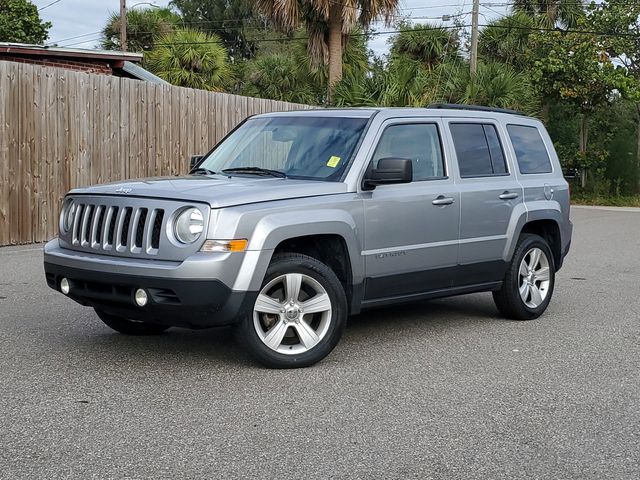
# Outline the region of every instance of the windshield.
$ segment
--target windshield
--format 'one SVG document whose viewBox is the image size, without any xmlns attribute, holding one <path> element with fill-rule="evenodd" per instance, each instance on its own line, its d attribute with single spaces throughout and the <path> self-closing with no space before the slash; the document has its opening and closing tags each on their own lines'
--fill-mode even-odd
<svg viewBox="0 0 640 480">
<path fill-rule="evenodd" d="M 223 141 L 199 164 L 200 168 L 220 173 L 230 169 L 237 169 L 229 173 L 234 175 L 259 174 L 259 169 L 266 169 L 283 173 L 288 177 L 332 181 L 339 181 L 353 153 L 368 120 L 367 118 L 347 118 L 293 116 L 289 117 L 273 117 L 249 119 Z M 247 171 L 237 170 L 248 167 Z"/>
</svg>

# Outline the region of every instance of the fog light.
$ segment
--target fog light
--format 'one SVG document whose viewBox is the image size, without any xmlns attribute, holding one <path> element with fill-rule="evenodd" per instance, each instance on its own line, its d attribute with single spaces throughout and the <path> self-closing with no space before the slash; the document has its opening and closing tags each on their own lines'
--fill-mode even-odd
<svg viewBox="0 0 640 480">
<path fill-rule="evenodd" d="M 143 307 L 147 304 L 148 300 L 148 296 L 145 290 L 141 289 L 137 289 L 135 292 L 135 302 L 139 307 Z"/>
<path fill-rule="evenodd" d="M 67 278 L 62 278 L 62 279 L 60 283 L 60 289 L 63 294 L 68 295 L 70 291 L 70 284 Z"/>
</svg>

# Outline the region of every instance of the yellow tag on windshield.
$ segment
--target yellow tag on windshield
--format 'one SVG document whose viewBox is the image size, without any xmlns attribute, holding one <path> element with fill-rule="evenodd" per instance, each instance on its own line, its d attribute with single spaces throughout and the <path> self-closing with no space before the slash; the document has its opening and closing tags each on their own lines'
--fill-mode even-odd
<svg viewBox="0 0 640 480">
<path fill-rule="evenodd" d="M 331 156 L 326 165 L 332 168 L 334 168 L 338 166 L 341 160 L 341 158 L 337 156 Z"/>
</svg>

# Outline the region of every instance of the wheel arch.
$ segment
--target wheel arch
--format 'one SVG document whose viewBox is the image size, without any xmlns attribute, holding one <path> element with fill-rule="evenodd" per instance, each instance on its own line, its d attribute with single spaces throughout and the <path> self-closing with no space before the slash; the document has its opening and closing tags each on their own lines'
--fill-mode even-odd
<svg viewBox="0 0 640 480">
<path fill-rule="evenodd" d="M 562 241 L 560 225 L 562 221 L 562 216 L 560 211 L 555 209 L 540 210 L 530 211 L 518 219 L 517 226 L 507 246 L 507 252 L 506 257 L 509 261 L 513 255 L 519 239 L 523 233 L 529 233 L 538 235 L 546 240 L 552 251 L 554 263 L 557 271 L 562 267 Z"/>
<path fill-rule="evenodd" d="M 246 257 L 239 271 L 234 289 L 259 289 L 271 259 L 276 252 L 289 251 L 310 255 L 328 265 L 345 284 L 346 288 L 352 291 L 352 286 L 363 283 L 364 265 L 360 251 L 356 222 L 347 212 L 340 210 L 323 210 L 287 213 L 280 213 L 266 216 L 257 223 L 250 241 Z M 346 265 L 338 264 L 340 260 L 345 260 Z M 334 253 L 333 257 L 326 253 Z"/>
</svg>

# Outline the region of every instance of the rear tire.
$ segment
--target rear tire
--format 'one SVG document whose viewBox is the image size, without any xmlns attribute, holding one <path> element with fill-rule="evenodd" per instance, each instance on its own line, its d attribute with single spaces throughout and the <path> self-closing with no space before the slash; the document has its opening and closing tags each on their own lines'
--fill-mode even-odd
<svg viewBox="0 0 640 480">
<path fill-rule="evenodd" d="M 327 356 L 337 344 L 343 334 L 348 314 L 347 301 L 344 289 L 334 272 L 327 265 L 312 257 L 295 253 L 283 253 L 274 256 L 269 266 L 253 310 L 247 313 L 237 327 L 238 339 L 259 362 L 270 368 L 301 368 L 315 364 Z"/>
<path fill-rule="evenodd" d="M 120 333 L 128 335 L 140 336 L 157 335 L 162 333 L 167 330 L 170 326 L 161 325 L 138 321 L 131 320 L 121 317 L 112 315 L 96 309 L 95 311 L 98 316 L 107 326 Z"/>
<path fill-rule="evenodd" d="M 555 281 L 555 267 L 553 255 L 547 242 L 540 236 L 533 234 L 522 234 L 517 245 L 511 262 L 504 277 L 502 288 L 492 294 L 498 310 L 507 318 L 518 320 L 531 320 L 539 317 L 546 309 L 552 297 Z"/>
</svg>

